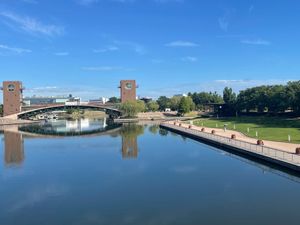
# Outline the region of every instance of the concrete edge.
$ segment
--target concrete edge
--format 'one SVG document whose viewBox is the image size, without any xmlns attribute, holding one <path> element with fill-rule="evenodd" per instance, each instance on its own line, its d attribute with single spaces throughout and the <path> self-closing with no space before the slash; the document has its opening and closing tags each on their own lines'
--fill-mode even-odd
<svg viewBox="0 0 300 225">
<path fill-rule="evenodd" d="M 292 170 L 298 172 L 300 172 L 300 167 L 293 164 L 288 163 L 284 161 L 282 161 L 275 159 L 262 155 L 252 152 L 250 152 L 241 148 L 234 147 L 229 145 L 212 140 L 201 137 L 194 134 L 187 133 L 181 130 L 170 127 L 160 123 L 160 127 L 182 135 L 192 139 L 195 140 L 199 141 L 203 143 L 211 145 L 215 147 L 221 148 L 223 150 L 231 150 L 232 153 L 237 152 L 243 155 L 247 155 L 257 159 L 262 160 L 269 163 Z"/>
</svg>

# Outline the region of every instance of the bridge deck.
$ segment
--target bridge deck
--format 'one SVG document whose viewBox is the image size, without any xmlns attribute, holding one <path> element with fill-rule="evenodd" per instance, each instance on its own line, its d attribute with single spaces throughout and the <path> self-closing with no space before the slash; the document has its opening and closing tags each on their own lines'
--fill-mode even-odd
<svg viewBox="0 0 300 225">
<path fill-rule="evenodd" d="M 107 113 L 110 117 L 117 118 L 121 116 L 121 111 L 113 107 L 116 107 L 116 105 L 111 105 L 113 104 L 108 105 L 90 104 L 82 104 L 72 105 L 58 104 L 54 104 L 52 105 L 43 105 L 42 107 L 34 106 L 32 108 L 26 107 L 24 107 L 22 112 L 12 115 L 9 116 L 9 118 L 25 118 L 47 112 L 57 110 L 64 110 L 70 108 L 89 109 L 93 109 L 103 111 Z"/>
</svg>

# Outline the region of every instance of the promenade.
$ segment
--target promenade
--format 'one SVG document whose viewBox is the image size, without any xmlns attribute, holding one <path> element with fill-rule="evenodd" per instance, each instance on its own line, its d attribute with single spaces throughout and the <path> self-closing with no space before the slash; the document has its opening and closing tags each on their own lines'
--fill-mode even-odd
<svg viewBox="0 0 300 225">
<path fill-rule="evenodd" d="M 222 147 L 248 155 L 282 166 L 295 170 L 300 172 L 300 155 L 296 153 L 296 148 L 300 146 L 293 144 L 278 142 L 264 141 L 264 145 L 257 145 L 257 139 L 249 138 L 238 132 L 230 131 L 225 131 L 220 129 L 204 128 L 205 130 L 203 132 L 201 127 L 191 125 L 180 122 L 176 122 L 165 122 L 161 124 L 161 127 L 181 134 L 192 138 L 200 140 L 207 143 Z M 232 134 L 236 135 L 235 139 L 230 138 Z M 212 130 L 216 130 L 214 134 L 211 134 Z"/>
<path fill-rule="evenodd" d="M 249 137 L 240 132 L 231 130 L 228 130 L 224 131 L 224 129 L 216 128 L 211 128 L 205 127 L 205 132 L 210 133 L 211 133 L 212 130 L 215 130 L 215 134 L 224 137 L 231 138 L 232 133 L 233 134 L 235 135 L 237 140 L 248 142 L 248 143 L 257 144 L 257 139 Z M 296 148 L 300 147 L 300 144 L 289 143 L 285 142 L 279 142 L 273 141 L 263 140 L 265 148 L 266 147 L 268 147 L 291 153 L 295 153 Z M 201 127 L 194 125 L 192 127 L 193 129 L 201 131 L 202 127 Z M 189 127 L 189 124 L 183 123 L 182 122 L 182 126 L 185 127 Z"/>
</svg>

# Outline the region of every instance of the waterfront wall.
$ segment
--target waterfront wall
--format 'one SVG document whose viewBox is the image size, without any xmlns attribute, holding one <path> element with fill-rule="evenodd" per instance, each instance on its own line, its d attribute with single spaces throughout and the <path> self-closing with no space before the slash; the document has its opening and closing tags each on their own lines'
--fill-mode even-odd
<svg viewBox="0 0 300 225">
<path fill-rule="evenodd" d="M 161 123 L 161 127 L 194 139 L 216 146 L 229 149 L 236 152 L 244 154 L 281 166 L 300 172 L 300 155 L 286 152 L 271 148 L 261 145 L 257 145 L 243 141 L 238 140 L 225 137 L 214 134 L 203 132 L 190 128 L 180 126 L 177 122 L 176 125 L 168 123 Z"/>
</svg>

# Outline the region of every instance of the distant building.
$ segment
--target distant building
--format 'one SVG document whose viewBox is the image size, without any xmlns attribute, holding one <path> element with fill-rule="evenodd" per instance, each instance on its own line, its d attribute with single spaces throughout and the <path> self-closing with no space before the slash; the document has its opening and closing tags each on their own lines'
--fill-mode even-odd
<svg viewBox="0 0 300 225">
<path fill-rule="evenodd" d="M 109 100 L 109 98 L 102 97 L 98 99 L 95 99 L 89 100 L 89 103 L 94 104 L 106 104 Z"/>
<path fill-rule="evenodd" d="M 68 102 L 80 102 L 81 100 L 82 99 L 78 97 L 74 97 L 70 94 L 69 96 L 53 96 L 49 97 L 37 96 L 27 97 L 23 98 L 23 104 L 27 106 L 36 105 L 42 105 L 61 104 L 65 104 Z"/>
</svg>

